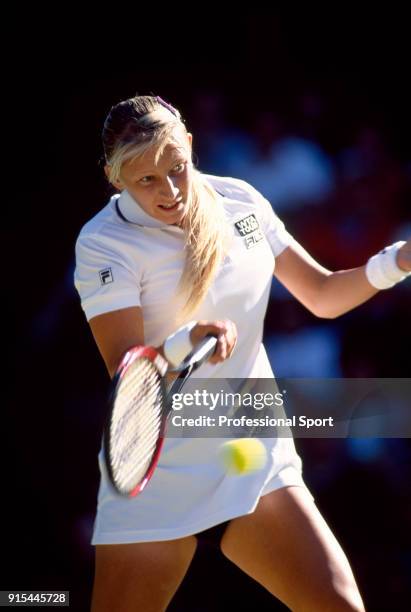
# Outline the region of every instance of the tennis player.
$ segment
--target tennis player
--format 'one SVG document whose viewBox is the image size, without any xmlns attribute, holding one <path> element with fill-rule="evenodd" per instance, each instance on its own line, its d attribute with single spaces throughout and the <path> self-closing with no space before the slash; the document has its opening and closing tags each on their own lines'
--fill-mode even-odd
<svg viewBox="0 0 411 612">
<path fill-rule="evenodd" d="M 273 274 L 317 317 L 334 318 L 365 302 L 381 289 L 391 287 L 411 272 L 411 241 L 393 244 L 356 269 L 331 272 L 320 265 L 292 238 L 267 201 L 250 185 L 240 180 L 204 175 L 194 169 L 191 159 L 192 140 L 178 111 L 159 97 L 138 96 L 113 106 L 104 124 L 103 137 L 107 177 L 117 192 L 103 209 L 83 227 L 77 242 L 75 282 L 88 322 L 108 370 L 112 376 L 124 351 L 135 343 L 156 346 L 174 365 L 208 332 L 218 336 L 217 352 L 198 372 L 205 378 L 264 378 L 274 377 L 262 343 L 263 323 Z M 94 612 L 143 610 L 147 612 L 165 610 L 186 573 L 196 549 L 196 534 L 213 526 L 229 521 L 221 540 L 221 550 L 234 563 L 293 610 L 316 611 L 365 610 L 347 558 L 319 512 L 303 480 L 300 461 L 291 438 L 264 439 L 269 458 L 264 469 L 236 478 L 226 474 L 217 456 L 221 440 L 198 438 L 171 438 L 167 439 L 155 474 L 143 492 L 132 500 L 122 498 L 113 491 L 100 455 L 101 480 L 93 539 L 96 550 L 96 568 L 92 608 Z"/>
</svg>

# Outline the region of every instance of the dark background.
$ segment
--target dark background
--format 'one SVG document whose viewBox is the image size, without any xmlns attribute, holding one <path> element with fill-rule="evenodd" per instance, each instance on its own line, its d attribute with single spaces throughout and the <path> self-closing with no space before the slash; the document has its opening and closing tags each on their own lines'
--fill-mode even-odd
<svg viewBox="0 0 411 612">
<path fill-rule="evenodd" d="M 74 241 L 82 225 L 105 204 L 109 191 L 101 173 L 100 126 L 111 105 L 137 93 L 157 93 L 180 109 L 193 133 L 199 168 L 214 173 L 213 151 L 235 131 L 265 146 L 261 133 L 276 143 L 291 133 L 316 144 L 333 167 L 333 188 L 318 202 L 309 201 L 279 213 L 297 239 L 324 265 L 335 269 L 358 265 L 391 241 L 410 236 L 411 152 L 409 122 L 409 44 L 404 15 L 392 12 L 378 15 L 300 13 L 276 15 L 265 11 L 224 20 L 216 13 L 190 15 L 178 7 L 178 13 L 151 15 L 149 8 L 135 16 L 113 6 L 108 14 L 87 21 L 83 15 L 24 13 L 4 27 L 12 36 L 3 53 L 3 151 L 11 166 L 4 174 L 3 254 L 5 329 L 13 340 L 6 347 L 7 362 L 14 365 L 6 374 L 6 417 L 3 435 L 3 552 L 1 589 L 70 589 L 73 610 L 88 610 L 93 567 L 90 539 L 98 480 L 96 459 L 104 413 L 107 379 L 72 286 Z M 372 441 L 326 440 L 296 441 L 305 464 L 305 477 L 323 513 L 348 554 L 370 611 L 404 611 L 410 598 L 411 550 L 410 441 L 381 439 Z M 287 338 L 303 338 L 306 330 L 330 343 L 337 366 L 327 374 L 357 377 L 402 377 L 410 375 L 410 285 L 408 281 L 337 320 L 317 320 L 275 286 L 266 322 L 266 342 L 273 350 Z M 251 604 L 258 610 L 275 609 L 271 597 L 220 556 L 211 535 L 203 538 L 193 566 L 170 611 L 244 609 Z M 308 364 L 316 360 L 319 343 L 296 345 L 289 343 L 289 360 L 299 363 L 299 376 L 307 375 Z M 205 112 L 212 100 L 222 111 L 211 140 Z M 282 376 L 281 365 L 274 360 L 274 370 Z"/>
</svg>

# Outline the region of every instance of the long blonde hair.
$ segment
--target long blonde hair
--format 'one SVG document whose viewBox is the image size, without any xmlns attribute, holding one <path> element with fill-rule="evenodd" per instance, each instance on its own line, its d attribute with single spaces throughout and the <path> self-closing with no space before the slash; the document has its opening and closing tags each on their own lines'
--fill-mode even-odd
<svg viewBox="0 0 411 612">
<path fill-rule="evenodd" d="M 149 149 L 155 146 L 156 152 L 155 159 L 157 163 L 167 144 L 188 147 L 187 131 L 178 111 L 160 98 L 151 96 L 136 96 L 113 106 L 104 124 L 102 137 L 105 156 L 109 171 L 107 176 L 112 184 L 119 179 L 122 164 L 143 155 Z M 223 207 L 216 193 L 208 183 L 200 172 L 193 170 L 193 178 L 185 215 L 182 222 L 186 243 L 186 259 L 179 286 L 186 299 L 181 318 L 183 320 L 191 316 L 203 300 L 214 278 L 225 251 L 227 232 Z"/>
</svg>

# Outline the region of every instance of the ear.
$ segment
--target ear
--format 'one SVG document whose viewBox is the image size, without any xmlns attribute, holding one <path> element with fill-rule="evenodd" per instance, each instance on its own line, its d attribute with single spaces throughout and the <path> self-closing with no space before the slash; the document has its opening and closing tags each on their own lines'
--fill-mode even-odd
<svg viewBox="0 0 411 612">
<path fill-rule="evenodd" d="M 187 133 L 187 137 L 191 150 L 192 148 L 193 137 L 191 133 Z"/>
<path fill-rule="evenodd" d="M 112 182 L 113 186 L 120 190 L 124 189 L 125 188 L 123 182 L 119 179 L 116 180 Z M 107 180 L 111 183 L 109 176 L 110 176 L 110 165 L 108 164 L 106 164 L 104 168 L 104 170 Z"/>
</svg>

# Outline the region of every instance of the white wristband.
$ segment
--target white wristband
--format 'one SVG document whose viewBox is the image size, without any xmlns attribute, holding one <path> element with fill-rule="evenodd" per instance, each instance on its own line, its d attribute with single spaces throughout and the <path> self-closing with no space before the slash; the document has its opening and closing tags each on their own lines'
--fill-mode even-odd
<svg viewBox="0 0 411 612">
<path fill-rule="evenodd" d="M 164 354 L 169 363 L 174 367 L 180 364 L 184 359 L 192 350 L 193 346 L 190 340 L 190 332 L 196 324 L 196 320 L 191 322 L 183 326 L 165 340 L 163 348 Z"/>
<path fill-rule="evenodd" d="M 371 257 L 367 262 L 365 270 L 368 281 L 373 286 L 378 289 L 385 289 L 390 288 L 411 274 L 403 270 L 396 264 L 396 256 L 398 251 L 406 241 L 399 241 L 387 247 L 377 254 Z"/>
</svg>

